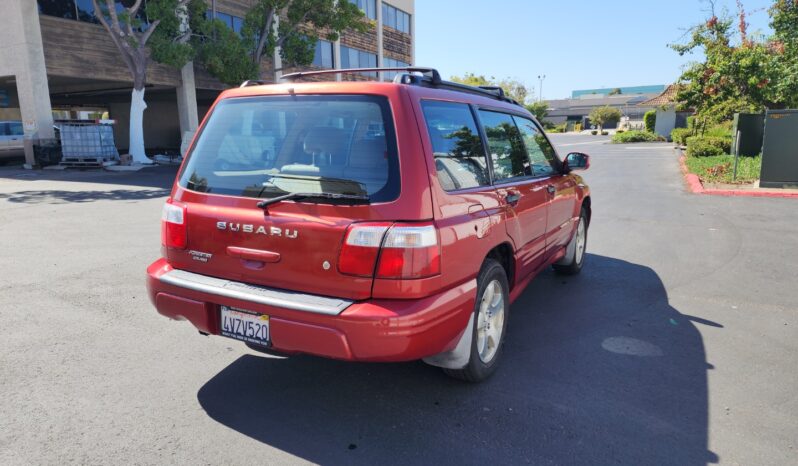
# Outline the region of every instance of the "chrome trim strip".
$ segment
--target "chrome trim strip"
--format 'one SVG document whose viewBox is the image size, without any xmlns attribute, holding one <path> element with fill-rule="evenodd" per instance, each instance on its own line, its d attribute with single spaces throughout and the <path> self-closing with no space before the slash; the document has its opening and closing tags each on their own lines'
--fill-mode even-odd
<svg viewBox="0 0 798 466">
<path fill-rule="evenodd" d="M 330 315 L 338 315 L 351 305 L 353 301 L 271 288 L 207 276 L 180 270 L 174 269 L 158 277 L 160 281 L 167 284 L 200 292 L 272 306 L 299 311 Z"/>
</svg>

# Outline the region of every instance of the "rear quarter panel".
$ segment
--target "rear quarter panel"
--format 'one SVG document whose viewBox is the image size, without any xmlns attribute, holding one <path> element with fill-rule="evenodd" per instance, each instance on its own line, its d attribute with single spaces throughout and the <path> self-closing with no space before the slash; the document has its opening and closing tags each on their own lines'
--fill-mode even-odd
<svg viewBox="0 0 798 466">
<path fill-rule="evenodd" d="M 492 249 L 503 243 L 508 243 L 515 250 L 512 239 L 508 236 L 504 225 L 505 209 L 493 187 L 491 186 L 448 192 L 444 190 L 439 181 L 435 164 L 432 145 L 421 105 L 422 100 L 435 100 L 462 103 L 479 103 L 496 105 L 496 101 L 490 99 L 478 97 L 464 99 L 462 93 L 415 87 L 409 90 L 416 118 L 417 128 L 425 156 L 426 174 L 431 189 L 434 218 L 440 233 L 442 256 L 440 288 L 448 288 L 476 277 L 485 258 Z"/>
</svg>

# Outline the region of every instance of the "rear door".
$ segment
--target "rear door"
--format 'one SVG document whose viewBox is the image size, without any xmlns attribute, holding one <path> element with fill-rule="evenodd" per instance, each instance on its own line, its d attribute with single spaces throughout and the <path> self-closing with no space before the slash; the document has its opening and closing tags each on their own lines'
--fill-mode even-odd
<svg viewBox="0 0 798 466">
<path fill-rule="evenodd" d="M 561 164 L 554 149 L 542 131 L 532 120 L 520 117 L 515 117 L 518 127 L 522 134 L 529 157 L 531 161 L 533 171 L 537 177 L 545 178 L 546 189 L 549 195 L 549 201 L 546 237 L 546 256 L 553 254 L 561 247 L 568 243 L 575 226 L 575 211 L 577 199 L 576 184 L 573 177 L 562 173 Z"/>
<path fill-rule="evenodd" d="M 545 238 L 549 195 L 547 189 L 549 179 L 536 177 L 524 144 L 523 138 L 512 115 L 489 110 L 481 109 L 479 115 L 488 146 L 492 168 L 494 185 L 497 193 L 505 206 L 507 219 L 506 226 L 509 234 L 515 242 L 518 254 L 520 276 L 525 276 L 534 271 L 543 261 L 545 250 Z"/>
<path fill-rule="evenodd" d="M 372 276 L 353 276 L 338 272 L 339 251 L 349 226 L 356 222 L 371 222 L 389 226 L 393 220 L 422 220 L 432 215 L 429 194 L 413 188 L 411 182 L 401 194 L 400 168 L 394 120 L 406 118 L 401 109 L 392 113 L 388 98 L 379 96 L 347 95 L 295 95 L 291 96 L 262 96 L 223 99 L 217 104 L 201 132 L 180 175 L 175 200 L 186 207 L 187 246 L 185 250 L 170 249 L 167 257 L 174 267 L 199 273 L 273 287 L 323 295 L 360 299 L 370 297 Z M 369 203 L 349 200 L 339 202 L 309 198 L 284 201 L 260 208 L 257 202 L 290 193 L 328 193 L 367 197 Z M 412 174 L 418 164 L 406 163 L 409 178 L 424 178 Z"/>
</svg>

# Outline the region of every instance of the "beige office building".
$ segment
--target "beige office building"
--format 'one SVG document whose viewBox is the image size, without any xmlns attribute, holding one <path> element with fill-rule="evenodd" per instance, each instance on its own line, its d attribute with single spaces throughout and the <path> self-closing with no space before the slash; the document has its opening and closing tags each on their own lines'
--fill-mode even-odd
<svg viewBox="0 0 798 466">
<path fill-rule="evenodd" d="M 0 111 L 0 120 L 22 120 L 27 147 L 38 139 L 53 138 L 53 121 L 94 119 L 105 117 L 115 120 L 114 137 L 117 148 L 122 152 L 128 147 L 128 124 L 132 79 L 107 33 L 95 19 L 91 0 L 0 0 Z M 403 66 L 414 64 L 414 0 L 342 0 L 358 4 L 372 24 L 366 33 L 347 31 L 336 42 L 318 41 L 312 69 Z M 182 134 L 194 130 L 224 85 L 213 78 L 199 66 L 189 64 L 181 70 L 152 62 L 148 68 L 147 106 L 144 123 L 145 142 L 148 152 L 180 149 Z M 240 30 L 245 14 L 258 0 L 208 0 L 208 14 L 223 21 L 236 31 Z M 342 79 L 391 79 L 389 72 L 373 77 L 356 76 Z M 264 77 L 274 76 L 273 63 L 264 63 Z M 119 7 L 128 6 L 129 0 L 117 0 Z"/>
</svg>

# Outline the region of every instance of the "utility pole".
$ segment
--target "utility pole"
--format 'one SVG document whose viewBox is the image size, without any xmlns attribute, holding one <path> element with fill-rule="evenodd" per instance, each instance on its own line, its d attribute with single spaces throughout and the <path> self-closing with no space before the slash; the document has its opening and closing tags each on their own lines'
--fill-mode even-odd
<svg viewBox="0 0 798 466">
<path fill-rule="evenodd" d="M 541 75 L 538 75 L 539 83 L 540 83 L 539 88 L 539 101 L 543 101 L 543 82 L 546 78 L 545 74 Z"/>
</svg>

